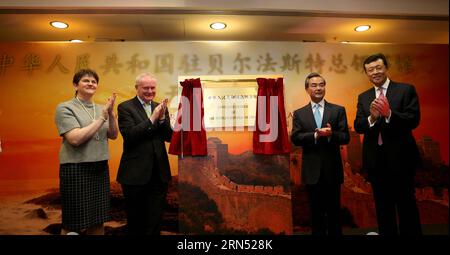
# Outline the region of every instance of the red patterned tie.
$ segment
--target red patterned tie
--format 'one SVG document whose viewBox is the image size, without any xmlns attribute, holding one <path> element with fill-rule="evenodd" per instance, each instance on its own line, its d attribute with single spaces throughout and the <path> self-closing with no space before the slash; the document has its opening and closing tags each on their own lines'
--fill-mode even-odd
<svg viewBox="0 0 450 255">
<path fill-rule="evenodd" d="M 381 132 L 379 132 L 378 139 L 378 145 L 381 146 L 383 144 Z M 380 91 L 379 97 L 384 97 L 383 91 L 383 87 L 381 87 L 377 89 Z"/>
</svg>

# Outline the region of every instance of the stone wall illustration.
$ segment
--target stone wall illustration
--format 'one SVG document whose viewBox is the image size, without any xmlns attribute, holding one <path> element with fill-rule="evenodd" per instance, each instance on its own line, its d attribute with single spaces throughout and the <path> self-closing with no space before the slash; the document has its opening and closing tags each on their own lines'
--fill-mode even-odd
<svg viewBox="0 0 450 255">
<path fill-rule="evenodd" d="M 217 138 L 208 139 L 208 156 L 202 157 L 185 157 L 179 161 L 180 168 L 179 175 L 180 182 L 185 182 L 198 187 L 207 194 L 209 198 L 215 201 L 219 210 L 222 215 L 224 222 L 226 228 L 250 232 L 256 232 L 262 229 L 268 229 L 277 234 L 292 234 L 291 197 L 289 191 L 285 191 L 282 185 L 274 186 L 244 185 L 235 183 L 231 181 L 224 175 L 220 174 L 217 166 L 223 156 L 227 157 L 228 152 Z"/>
</svg>

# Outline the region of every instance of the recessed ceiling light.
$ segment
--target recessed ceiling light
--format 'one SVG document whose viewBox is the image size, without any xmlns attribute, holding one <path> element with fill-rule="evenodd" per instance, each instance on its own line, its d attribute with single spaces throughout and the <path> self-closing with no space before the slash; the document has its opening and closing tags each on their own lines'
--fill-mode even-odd
<svg viewBox="0 0 450 255">
<path fill-rule="evenodd" d="M 84 42 L 82 40 L 76 39 L 71 39 L 70 42 L 77 43 Z"/>
<path fill-rule="evenodd" d="M 347 44 L 351 42 L 348 41 L 342 41 L 339 43 Z"/>
<path fill-rule="evenodd" d="M 57 21 L 54 21 L 50 22 L 50 25 L 56 28 L 63 29 L 67 28 L 68 26 L 68 24 L 63 22 Z"/>
<path fill-rule="evenodd" d="M 210 26 L 212 29 L 217 30 L 221 30 L 226 28 L 226 24 L 222 22 L 213 22 L 215 23 L 211 23 Z"/>
<path fill-rule="evenodd" d="M 354 30 L 358 32 L 363 32 L 368 30 L 372 27 L 369 25 L 363 25 L 359 26 L 355 27 L 355 28 Z"/>
</svg>

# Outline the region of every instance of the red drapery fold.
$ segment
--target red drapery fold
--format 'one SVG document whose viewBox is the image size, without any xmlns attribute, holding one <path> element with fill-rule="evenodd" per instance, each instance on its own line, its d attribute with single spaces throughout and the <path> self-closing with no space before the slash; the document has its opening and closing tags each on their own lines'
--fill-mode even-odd
<svg viewBox="0 0 450 255">
<path fill-rule="evenodd" d="M 257 110 L 256 115 L 255 130 L 253 133 L 253 150 L 254 154 L 264 154 L 268 155 L 275 154 L 281 154 L 290 153 L 291 147 L 288 137 L 284 99 L 284 93 L 283 78 L 273 79 L 257 78 L 258 87 Z M 271 119 L 271 114 L 274 119 Z"/>
<path fill-rule="evenodd" d="M 182 89 L 182 96 L 179 104 L 176 122 L 169 149 L 170 154 L 178 155 L 203 156 L 207 155 L 207 143 L 206 134 L 203 123 L 204 110 L 203 107 L 203 99 L 200 78 L 195 79 L 187 79 L 184 81 L 180 82 Z"/>
</svg>

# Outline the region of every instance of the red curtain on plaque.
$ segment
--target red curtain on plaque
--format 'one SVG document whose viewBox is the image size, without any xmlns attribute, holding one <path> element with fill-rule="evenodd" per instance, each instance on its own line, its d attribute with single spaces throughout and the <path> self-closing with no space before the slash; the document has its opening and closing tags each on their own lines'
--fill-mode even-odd
<svg viewBox="0 0 450 255">
<path fill-rule="evenodd" d="M 206 132 L 204 128 L 203 119 L 204 114 L 202 89 L 200 79 L 187 79 L 179 83 L 182 85 L 182 96 L 179 104 L 176 121 L 169 149 L 169 153 L 174 155 L 197 156 L 207 156 L 207 145 Z"/>
<path fill-rule="evenodd" d="M 291 149 L 291 145 L 288 138 L 287 125 L 284 101 L 284 91 L 283 78 L 271 79 L 261 78 L 257 78 L 258 91 L 256 115 L 255 130 L 253 133 L 253 150 L 254 154 L 262 154 L 269 155 L 290 153 Z"/>
</svg>

